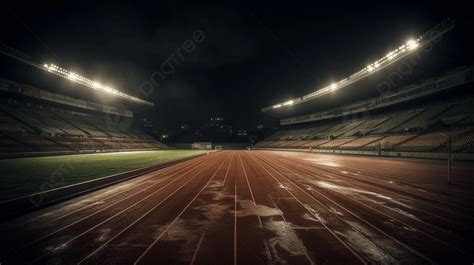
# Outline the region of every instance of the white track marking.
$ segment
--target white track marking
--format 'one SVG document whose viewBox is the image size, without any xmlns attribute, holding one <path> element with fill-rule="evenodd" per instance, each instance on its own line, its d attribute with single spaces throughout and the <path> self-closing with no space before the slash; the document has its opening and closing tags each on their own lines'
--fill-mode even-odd
<svg viewBox="0 0 474 265">
<path fill-rule="evenodd" d="M 430 262 L 435 262 L 430 259 L 402 242 L 385 233 L 385 232 L 356 214 L 326 196 L 317 190 L 313 189 L 315 193 L 331 202 L 348 212 L 352 215 L 368 225 L 376 230 L 389 237 L 397 243 L 409 251 L 423 259 L 425 259 Z M 361 205 L 382 215 L 390 219 L 392 219 L 398 222 L 404 226 L 409 227 L 415 229 L 414 227 L 398 219 L 388 215 L 358 200 L 353 199 L 352 197 L 341 194 L 339 196 L 346 198 L 352 201 L 357 204 Z M 430 238 L 438 241 L 449 247 L 451 247 L 463 254 L 468 255 L 469 254 L 443 240 L 433 236 L 423 231 L 417 230 L 419 232 Z M 293 175 L 297 176 L 302 179 L 302 176 L 288 169 L 289 172 L 293 172 Z M 284 165 L 279 165 L 280 169 L 281 168 L 287 169 Z M 298 185 L 295 182 L 294 185 Z M 286 177 L 289 181 L 293 183 Z"/>
<path fill-rule="evenodd" d="M 254 208 L 256 209 L 257 206 L 253 192 L 248 179 L 248 175 L 247 174 L 241 158 L 240 154 L 238 155 L 239 157 L 240 163 L 242 167 L 247 184 L 252 198 Z M 263 227 L 261 219 L 259 215 L 257 214 L 256 214 L 259 224 L 260 228 L 263 229 Z"/>
<path fill-rule="evenodd" d="M 132 208 L 153 195 L 165 188 L 177 181 L 183 179 L 186 174 L 185 174 L 180 177 L 182 178 L 177 178 L 172 181 L 144 198 L 138 201 L 121 211 L 108 218 L 85 231 L 64 243 L 61 245 L 66 245 L 96 228 L 110 220 L 118 216 L 128 210 Z M 187 184 L 206 168 L 209 168 L 205 166 L 200 170 L 192 177 L 176 190 L 165 198 L 159 204 L 155 205 L 152 209 L 147 212 L 134 222 L 135 223 L 159 206 Z M 36 261 L 45 256 L 51 252 L 48 252 L 34 260 Z M 131 225 L 126 228 L 119 233 L 114 238 L 116 237 L 130 227 Z M 110 240 L 105 243 L 101 246 L 103 246 L 109 242 Z"/>
<path fill-rule="evenodd" d="M 87 216 L 77 220 L 61 228 L 41 237 L 32 241 L 25 245 L 19 249 L 23 249 L 32 245 L 38 242 L 59 232 L 71 226 L 87 219 L 103 211 L 108 209 L 129 198 L 145 191 L 161 183 L 162 182 L 158 182 L 151 185 L 126 197 L 119 200 L 110 205 L 99 210 Z M 183 171 L 186 169 L 188 169 L 194 165 L 191 166 L 187 166 L 180 170 L 168 176 L 167 177 L 164 181 L 169 179 L 174 176 Z M 198 165 L 194 168 L 196 168 L 200 165 Z M 158 190 L 160 190 L 165 187 L 163 187 Z M 152 193 L 152 194 L 156 193 L 156 191 Z"/>
<path fill-rule="evenodd" d="M 234 256 L 233 257 L 233 264 L 236 265 L 237 265 L 237 177 L 235 178 L 234 187 L 234 229 L 233 252 Z"/>
<path fill-rule="evenodd" d="M 129 184 L 136 185 L 131 188 L 136 188 L 148 183 L 145 182 L 158 177 L 162 177 L 165 174 L 171 171 L 176 170 L 175 166 L 179 164 L 175 164 L 165 168 L 159 169 L 155 171 L 147 173 L 141 176 L 139 176 L 135 179 L 129 179 L 119 183 L 113 185 L 113 186 L 107 187 L 108 188 L 115 186 L 116 185 L 120 187 L 115 188 L 121 188 L 120 186 L 127 183 L 125 182 L 130 181 L 134 182 Z M 70 211 L 65 214 L 52 219 L 47 222 L 53 222 L 68 216 L 81 210 L 87 209 L 88 208 L 94 206 L 93 202 L 88 204 L 73 211 Z M 109 196 L 103 197 L 95 201 L 94 202 L 112 198 L 117 196 L 130 190 L 129 188 L 117 193 L 113 193 L 113 195 Z M 49 214 L 49 213 L 42 214 L 38 216 L 32 217 L 24 222 L 32 222 Z M 182 166 L 186 167 L 197 162 L 191 159 L 187 161 L 184 161 Z M 54 210 L 58 211 L 65 207 Z M 168 178 L 163 178 L 162 181 L 166 180 Z M 98 194 L 93 196 L 98 196 L 102 194 Z M 77 198 L 80 199 L 80 197 Z M 77 201 L 80 202 L 80 200 Z"/>
<path fill-rule="evenodd" d="M 358 219 L 380 233 L 389 238 L 420 258 L 434 265 L 434 261 L 428 257 L 420 253 L 414 249 L 386 233 L 377 227 L 346 208 L 320 193 L 316 192 L 321 196 L 325 198 Z M 280 173 L 274 169 L 275 172 L 284 178 L 291 183 L 298 189 L 312 198 L 319 204 L 327 208 L 324 203 L 320 202 L 315 196 L 307 192 L 292 181 L 287 177 Z M 266 161 L 267 164 L 271 164 L 266 159 L 262 158 L 261 159 Z M 287 170 L 288 170 L 285 166 L 279 166 Z M 335 215 L 335 217 L 341 220 L 339 216 Z M 273 162 L 273 166 L 269 165 L 271 167 L 276 168 Z"/>
<path fill-rule="evenodd" d="M 321 221 L 321 223 L 328 232 L 346 248 L 358 259 L 364 264 L 368 264 L 367 263 L 364 258 L 363 258 L 348 245 L 336 234 L 323 223 Z M 301 202 L 289 189 L 285 189 L 299 204 L 307 210 L 307 212 L 317 218 L 317 216 L 315 216 L 313 212 L 308 209 L 306 205 Z M 254 159 L 255 162 L 262 168 L 276 181 L 281 185 L 283 184 L 265 168 L 261 163 Z"/>
<path fill-rule="evenodd" d="M 207 183 L 204 186 L 191 200 L 181 211 L 175 218 L 161 233 L 148 247 L 134 262 L 133 264 L 138 264 L 140 261 L 163 236 L 168 230 L 182 215 L 191 205 L 196 199 L 207 187 L 216 175 L 222 166 L 225 162 L 225 160 L 224 160 L 217 169 L 214 173 L 209 179 Z"/>
<path fill-rule="evenodd" d="M 225 174 L 224 179 L 221 185 L 222 188 L 224 186 L 229 172 L 233 157 L 234 157 L 234 154 L 233 151 L 230 159 L 229 165 Z"/>
<path fill-rule="evenodd" d="M 203 239 L 205 235 L 205 233 L 202 233 L 202 234 L 199 240 L 195 250 L 192 257 L 190 264 L 190 265 L 194 265 L 195 261 L 196 261 L 197 255 L 199 251 L 202 244 Z"/>
</svg>

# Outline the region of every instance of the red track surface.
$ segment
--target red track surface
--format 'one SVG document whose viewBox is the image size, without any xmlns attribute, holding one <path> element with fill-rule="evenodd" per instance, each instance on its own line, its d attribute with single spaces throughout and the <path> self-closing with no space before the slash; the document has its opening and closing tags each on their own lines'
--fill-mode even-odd
<svg viewBox="0 0 474 265">
<path fill-rule="evenodd" d="M 283 152 L 243 151 L 223 151 L 188 161 L 3 223 L 0 227 L 3 237 L 0 264 L 22 263 L 141 264 L 319 264 L 396 263 L 413 264 L 436 263 L 461 263 L 472 264 L 474 249 L 474 196 L 471 163 L 456 166 L 454 184 L 446 185 L 446 163 L 439 162 L 385 159 Z"/>
</svg>

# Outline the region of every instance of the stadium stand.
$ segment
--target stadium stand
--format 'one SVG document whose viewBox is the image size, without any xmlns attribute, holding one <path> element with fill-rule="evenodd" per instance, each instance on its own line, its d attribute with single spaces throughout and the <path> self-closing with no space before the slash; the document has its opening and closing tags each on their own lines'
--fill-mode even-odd
<svg viewBox="0 0 474 265">
<path fill-rule="evenodd" d="M 386 150 L 392 150 L 397 146 L 402 143 L 412 139 L 418 135 L 416 134 L 407 134 L 403 135 L 395 135 L 383 137 L 383 138 L 374 142 L 368 144 L 362 149 L 373 150 L 377 149 Z"/>
<path fill-rule="evenodd" d="M 402 126 L 403 126 L 403 124 L 412 119 L 421 113 L 421 110 L 414 110 L 404 113 L 399 113 L 393 114 L 393 116 L 385 122 L 381 124 L 378 128 L 372 131 L 371 134 L 382 134 L 392 132 L 396 132 L 395 128 Z"/>
<path fill-rule="evenodd" d="M 335 148 L 353 141 L 357 138 L 350 137 L 352 138 L 340 138 L 332 140 L 318 146 L 320 148 Z"/>
<path fill-rule="evenodd" d="M 362 137 L 339 146 L 340 148 L 347 149 L 360 148 L 375 142 L 376 142 L 384 137 L 382 136 L 371 136 L 367 137 Z"/>
<path fill-rule="evenodd" d="M 417 108 L 407 109 L 398 112 L 382 113 L 359 120 L 355 119 L 348 122 L 335 121 L 311 125 L 305 128 L 285 130 L 279 131 L 256 145 L 256 147 L 263 148 L 323 149 L 360 150 L 375 150 L 410 152 L 447 152 L 449 137 L 452 143 L 452 150 L 456 152 L 474 152 L 474 117 L 473 113 L 474 99 L 457 100 L 446 103 L 436 104 L 428 104 Z"/>
<path fill-rule="evenodd" d="M 54 152 L 78 152 L 91 151 L 96 152 L 124 150 L 153 149 L 166 149 L 167 147 L 150 137 L 133 123 L 133 113 L 120 110 L 112 107 L 75 99 L 57 94 L 51 97 L 51 93 L 29 86 L 24 86 L 8 80 L 0 79 L 0 84 L 3 97 L 0 107 L 0 154 L 40 152 L 47 154 Z M 111 114 L 116 115 L 121 115 L 120 123 L 113 122 L 110 117 Z M 39 96 L 39 98 L 30 97 L 30 94 Z M 67 104 L 58 104 L 58 99 Z M 41 95 L 48 95 L 42 99 Z M 10 93 L 13 87 L 14 93 Z M 76 103 L 80 105 L 71 106 Z"/>
<path fill-rule="evenodd" d="M 387 121 L 392 117 L 384 117 L 382 118 L 378 118 L 371 120 L 366 121 L 359 129 L 360 135 L 366 135 L 372 132 L 373 131 L 375 131 L 381 127 Z"/>
<path fill-rule="evenodd" d="M 414 131 L 423 130 L 428 128 L 436 122 L 436 117 L 438 117 L 452 105 L 448 104 L 443 104 L 441 105 L 432 106 L 424 110 L 421 110 L 421 113 L 412 118 L 393 129 L 392 128 L 391 132 L 396 133 L 407 131 Z"/>
<path fill-rule="evenodd" d="M 349 151 L 378 151 L 378 155 L 382 151 L 391 152 L 398 156 L 402 152 L 419 152 L 426 153 L 447 152 L 451 140 L 451 152 L 466 153 L 474 154 L 474 97 L 472 89 L 474 66 L 456 68 L 439 76 L 425 80 L 419 83 L 397 88 L 379 96 L 354 102 L 331 109 L 323 109 L 318 112 L 309 113 L 293 117 L 285 117 L 279 121 L 283 129 L 256 145 L 256 147 L 267 148 L 316 149 L 324 152 L 340 150 Z"/>
<path fill-rule="evenodd" d="M 474 151 L 474 130 L 472 130 L 458 136 L 456 140 L 453 142 L 452 147 L 454 151 L 458 152 L 473 153 Z"/>
<path fill-rule="evenodd" d="M 397 150 L 404 151 L 414 151 L 412 150 L 421 151 L 432 151 L 437 148 L 440 148 L 448 142 L 448 138 L 444 135 L 449 133 L 447 133 L 439 132 L 441 133 L 431 133 L 419 135 L 409 140 L 399 144 L 397 147 Z"/>
<path fill-rule="evenodd" d="M 467 100 L 459 102 L 442 114 L 439 120 L 443 125 L 447 125 L 447 126 L 455 124 L 460 122 L 464 120 L 466 120 L 465 124 L 469 124 L 469 117 L 472 117 L 474 105 L 474 100 Z"/>
</svg>

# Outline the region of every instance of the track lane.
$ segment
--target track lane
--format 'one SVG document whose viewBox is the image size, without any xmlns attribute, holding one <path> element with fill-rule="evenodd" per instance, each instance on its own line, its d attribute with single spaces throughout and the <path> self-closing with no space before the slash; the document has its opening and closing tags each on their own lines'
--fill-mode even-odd
<svg viewBox="0 0 474 265">
<path fill-rule="evenodd" d="M 180 186 L 186 176 L 194 173 L 189 169 L 186 173 L 181 175 L 167 183 L 155 189 L 151 188 L 144 191 L 140 191 L 125 200 L 121 200 L 112 207 L 104 209 L 98 211 L 98 214 L 93 214 L 85 218 L 81 218 L 72 223 L 67 224 L 59 229 L 39 238 L 37 237 L 20 249 L 17 255 L 21 255 L 21 260 L 33 261 L 37 262 L 42 261 L 49 257 L 53 256 L 57 257 L 66 249 L 71 249 L 71 244 L 76 242 L 77 239 L 81 239 L 86 235 L 92 231 L 96 231 L 98 227 L 106 223 L 117 221 L 117 227 L 120 222 L 124 222 L 129 218 L 154 205 L 154 200 L 159 200 L 167 195 L 166 191 Z M 199 164 L 192 168 L 200 171 L 205 169 L 203 165 Z M 87 200 L 87 196 L 82 197 Z"/>
<path fill-rule="evenodd" d="M 21 254 L 5 261 L 45 263 L 118 264 L 240 264 L 339 264 L 400 263 L 419 264 L 457 261 L 471 263 L 469 254 L 457 252 L 456 248 L 464 251 L 474 249 L 474 243 L 470 235 L 470 218 L 464 218 L 462 209 L 469 204 L 471 186 L 453 189 L 443 187 L 439 179 L 440 169 L 432 164 L 427 170 L 405 174 L 416 169 L 417 161 L 385 161 L 363 168 L 368 158 L 326 156 L 279 152 L 247 151 L 221 151 L 137 179 L 122 186 L 118 184 L 94 193 L 55 206 L 17 219 L 23 221 L 16 225 L 9 225 L 9 236 L 21 231 Z M 450 201 L 437 191 L 467 190 Z M 396 207 L 421 219 L 417 220 L 390 209 Z M 382 172 L 384 168 L 404 167 L 391 177 L 391 172 Z M 21 225 L 34 223 L 35 218 L 41 222 L 52 223 L 20 227 Z M 451 210 L 450 204 L 460 202 L 460 207 Z M 422 195 L 417 196 L 416 189 L 426 189 Z M 431 173 L 437 180 L 428 181 Z M 421 172 L 428 175 L 417 176 Z M 8 228 L 0 224 L 1 229 Z"/>
<path fill-rule="evenodd" d="M 408 201 L 400 202 L 400 199 L 393 199 L 400 197 L 393 193 L 387 193 L 356 181 L 351 181 L 343 183 L 336 181 L 345 178 L 345 174 L 335 174 L 337 178 L 320 171 L 315 167 L 307 166 L 291 167 L 292 163 L 275 157 L 279 162 L 279 166 L 285 165 L 288 169 L 287 171 L 298 176 L 296 180 L 306 187 L 319 192 L 328 193 L 337 193 L 336 196 L 350 201 L 345 204 L 355 203 L 360 208 L 361 206 L 368 209 L 370 214 L 374 213 L 381 215 L 380 219 L 399 223 L 403 229 L 416 233 L 421 233 L 433 240 L 438 241 L 446 246 L 461 252 L 464 256 L 472 251 L 467 243 L 473 234 L 468 232 L 472 228 L 464 226 L 459 226 L 452 220 L 429 212 L 425 210 L 421 210 L 413 207 L 415 201 Z M 433 224 L 429 222 L 436 219 L 442 219 L 446 221 L 442 224 Z M 455 233 L 452 231 L 463 231 L 463 234 Z"/>
<path fill-rule="evenodd" d="M 170 169 L 160 170 L 154 173 L 147 174 L 141 177 L 118 184 L 115 186 L 91 193 L 87 198 L 82 197 L 68 201 L 52 207 L 17 218 L 10 222 L 11 225 L 1 226 L 3 231 L 7 236 L 14 231 L 14 241 L 10 242 L 9 249 L 22 249 L 27 246 L 42 240 L 47 237 L 59 232 L 77 223 L 85 220 L 110 208 L 139 194 L 151 189 L 156 186 L 182 172 L 199 164 L 201 159 L 197 158 L 196 160 L 189 163 L 185 162 L 181 164 L 173 166 Z M 36 236 L 35 240 L 29 241 L 27 245 L 21 244 L 34 233 Z"/>
<path fill-rule="evenodd" d="M 255 164 L 259 165 L 278 185 L 284 193 L 283 197 L 290 196 L 300 205 L 305 209 L 306 213 L 310 215 L 312 219 L 317 221 L 332 237 L 324 236 L 319 236 L 315 238 L 324 238 L 330 242 L 329 246 L 337 248 L 337 254 L 330 257 L 334 260 L 338 259 L 338 264 L 359 264 L 357 263 L 368 264 L 368 259 L 362 256 L 346 241 L 334 229 L 329 227 L 325 220 L 320 217 L 322 213 L 318 207 L 315 207 L 313 198 L 304 193 L 300 193 L 296 194 L 297 190 L 292 187 L 296 187 L 286 180 L 278 177 L 280 173 L 259 160 L 258 158 L 254 158 L 253 160 Z M 319 253 L 319 255 L 323 255 L 326 253 Z M 285 224 L 286 227 L 289 224 Z"/>
<path fill-rule="evenodd" d="M 400 196 L 404 196 L 413 198 L 415 202 L 423 204 L 424 207 L 428 206 L 435 209 L 447 212 L 451 215 L 459 215 L 465 220 L 466 218 L 470 219 L 474 218 L 470 212 L 473 208 L 467 209 L 459 206 L 452 202 L 453 198 L 448 198 L 447 207 L 443 207 L 443 203 L 440 199 L 437 192 L 430 192 L 422 188 L 414 188 L 407 184 L 407 179 L 412 178 L 405 175 L 405 179 L 403 182 L 397 175 L 404 175 L 402 168 L 396 171 L 398 173 L 393 174 L 393 178 L 385 172 L 381 173 L 373 173 L 378 172 L 377 167 L 367 167 L 356 171 L 352 166 L 343 166 L 336 163 L 331 164 L 327 162 L 318 162 L 312 163 L 307 161 L 313 161 L 313 158 L 309 158 L 305 155 L 302 159 L 296 154 L 291 157 L 284 155 L 284 159 L 293 161 L 296 165 L 310 165 L 322 172 L 329 174 L 338 176 L 338 178 L 344 178 L 357 183 L 362 183 L 383 189 L 387 191 L 395 192 Z M 463 199 L 460 203 L 465 203 L 474 199 L 474 196 Z M 417 164 L 413 161 L 404 161 L 409 164 Z M 313 157 L 318 157 L 318 155 L 313 155 Z M 446 182 L 442 184 L 446 187 Z M 416 171 L 416 169 L 411 169 L 412 171 Z M 454 197 L 456 193 L 452 192 Z M 324 161 L 328 158 L 322 160 Z"/>
<path fill-rule="evenodd" d="M 162 191 L 154 193 L 128 207 L 126 212 L 122 212 L 90 228 L 86 231 L 66 242 L 67 248 L 61 249 L 53 254 L 55 259 L 59 259 L 74 263 L 78 262 L 84 254 L 93 250 L 107 242 L 120 236 L 122 236 L 132 228 L 142 225 L 144 230 L 146 224 L 143 223 L 153 217 L 169 203 L 171 198 L 188 195 L 187 191 L 191 191 L 195 189 L 195 185 L 200 185 L 204 180 L 210 171 L 214 169 L 212 167 L 218 160 L 209 163 L 201 164 L 198 169 L 186 173 L 160 188 L 155 191 Z M 133 233 L 134 237 L 140 236 L 140 240 L 146 245 L 147 240 L 154 234 L 145 232 L 141 229 Z M 35 260 L 35 263 L 43 263 L 49 257 L 42 257 Z M 122 258 L 129 257 L 129 254 L 122 253 Z M 154 232 L 157 227 L 152 227 Z M 129 251 L 132 251 L 131 246 Z"/>
<path fill-rule="evenodd" d="M 358 200 L 352 199 L 342 193 L 329 191 L 313 185 L 303 185 L 298 179 L 302 176 L 291 171 L 294 177 L 291 181 L 296 185 L 300 186 L 302 190 L 308 190 L 307 192 L 313 194 L 313 197 L 339 212 L 348 213 L 356 219 L 349 222 L 354 223 L 359 221 L 382 234 L 384 236 L 421 258 L 433 264 L 434 260 L 421 253 L 425 253 L 431 257 L 434 257 L 437 261 L 446 262 L 445 257 L 447 256 L 451 257 L 456 256 L 465 258 L 468 254 L 440 238 L 415 229 L 410 225 L 403 223 L 399 226 L 395 225 L 399 220 L 385 216 L 380 216 L 380 212 L 374 211 L 374 209 L 369 207 L 361 207 L 362 203 Z M 400 256 L 407 257 L 407 253 L 400 253 Z M 344 220 L 348 221 L 350 219 L 345 215 Z M 386 222 L 383 220 L 391 220 L 391 222 Z M 375 234 L 373 230 L 371 234 Z M 464 261 L 472 259 L 468 258 Z"/>
</svg>

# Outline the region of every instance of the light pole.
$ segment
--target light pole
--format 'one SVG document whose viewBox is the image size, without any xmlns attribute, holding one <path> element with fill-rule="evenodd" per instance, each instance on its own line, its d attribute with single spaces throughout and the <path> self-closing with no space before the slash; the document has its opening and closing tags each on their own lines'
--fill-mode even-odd
<svg viewBox="0 0 474 265">
<path fill-rule="evenodd" d="M 448 144 L 448 184 L 450 184 L 451 180 L 451 175 L 452 157 L 452 138 L 451 134 L 447 134 L 447 135 L 443 133 L 439 133 L 444 137 L 447 137 L 448 139 L 447 146 Z"/>
<path fill-rule="evenodd" d="M 452 155 L 452 138 L 450 134 L 448 137 L 448 184 L 450 184 L 451 177 L 451 173 Z"/>
</svg>

